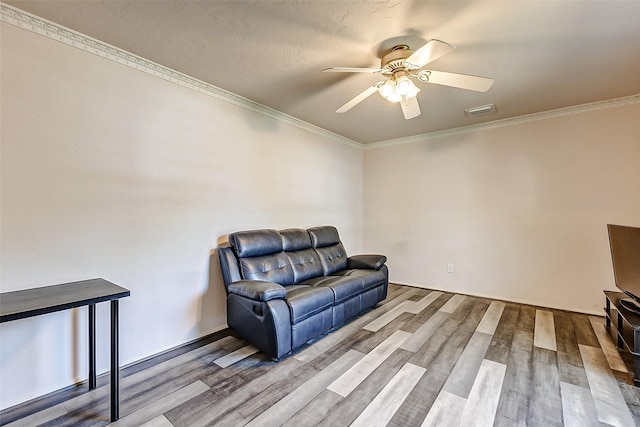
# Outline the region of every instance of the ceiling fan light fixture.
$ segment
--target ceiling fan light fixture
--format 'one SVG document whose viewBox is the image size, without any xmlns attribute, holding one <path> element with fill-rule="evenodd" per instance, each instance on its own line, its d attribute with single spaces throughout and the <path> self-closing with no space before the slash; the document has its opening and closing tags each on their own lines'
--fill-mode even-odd
<svg viewBox="0 0 640 427">
<path fill-rule="evenodd" d="M 402 96 L 409 96 L 410 90 L 411 92 L 411 88 L 412 84 L 415 87 L 410 80 L 405 76 L 401 76 L 403 77 L 398 78 L 396 82 L 396 89 L 399 95 Z"/>
<path fill-rule="evenodd" d="M 388 99 L 393 96 L 393 95 L 395 91 L 395 84 L 393 80 L 389 79 L 384 84 L 383 83 L 379 89 L 380 94 L 385 98 Z"/>
<path fill-rule="evenodd" d="M 389 78 L 385 83 L 380 86 L 378 90 L 381 96 L 382 96 L 386 99 L 391 102 L 398 102 L 402 99 L 397 93 L 397 88 L 395 80 Z"/>
<path fill-rule="evenodd" d="M 420 90 L 409 78 L 405 77 L 404 76 L 403 84 L 403 88 L 402 89 L 398 88 L 398 93 L 402 96 L 408 98 L 415 98 Z M 404 82 L 406 82 L 405 86 Z"/>
<path fill-rule="evenodd" d="M 406 76 L 400 76 L 402 77 L 388 79 L 385 83 L 379 86 L 378 90 L 381 96 L 391 102 L 400 102 L 409 98 L 416 97 L 420 89 Z"/>
</svg>

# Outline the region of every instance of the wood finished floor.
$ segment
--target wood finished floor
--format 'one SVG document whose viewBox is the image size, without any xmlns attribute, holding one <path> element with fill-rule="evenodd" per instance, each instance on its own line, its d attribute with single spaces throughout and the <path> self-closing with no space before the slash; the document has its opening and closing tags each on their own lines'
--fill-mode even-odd
<svg viewBox="0 0 640 427">
<path fill-rule="evenodd" d="M 205 341 L 123 370 L 121 374 L 121 419 L 113 425 L 132 426 L 280 426 L 530 426 L 640 426 L 640 390 L 631 385 L 630 360 L 623 360 L 608 337 L 601 317 L 391 284 L 388 299 L 375 309 L 276 364 L 238 338 L 222 334 Z M 0 423 L 12 426 L 99 426 L 109 424 L 109 388 L 106 378 L 100 378 L 99 388 L 88 393 L 84 387 L 61 392 L 2 412 Z"/>
</svg>

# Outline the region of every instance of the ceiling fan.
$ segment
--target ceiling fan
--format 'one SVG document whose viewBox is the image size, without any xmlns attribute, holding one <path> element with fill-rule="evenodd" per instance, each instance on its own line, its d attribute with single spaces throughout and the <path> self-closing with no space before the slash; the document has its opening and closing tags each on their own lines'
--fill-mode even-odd
<svg viewBox="0 0 640 427">
<path fill-rule="evenodd" d="M 399 102 L 406 120 L 419 116 L 421 112 L 416 96 L 420 89 L 416 86 L 411 78 L 416 78 L 420 81 L 481 92 L 486 92 L 493 84 L 493 79 L 486 77 L 422 69 L 425 65 L 454 50 L 455 46 L 439 40 L 432 39 L 415 51 L 411 50 L 408 45 L 402 44 L 394 46 L 381 60 L 381 68 L 366 68 L 332 67 L 322 70 L 326 72 L 347 72 L 380 74 L 387 79 L 374 84 L 336 110 L 337 113 L 343 113 L 349 110 L 376 92 L 391 102 Z"/>
</svg>

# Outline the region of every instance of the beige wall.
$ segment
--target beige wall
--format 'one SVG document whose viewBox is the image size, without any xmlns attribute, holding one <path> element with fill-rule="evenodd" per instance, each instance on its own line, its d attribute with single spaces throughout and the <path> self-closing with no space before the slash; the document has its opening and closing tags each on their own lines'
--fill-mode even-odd
<svg viewBox="0 0 640 427">
<path fill-rule="evenodd" d="M 614 287 L 606 225 L 612 223 L 640 226 L 640 104 L 541 120 L 408 144 L 365 151 L 365 248 L 387 254 L 392 280 L 421 286 L 560 308 L 602 314 L 603 300 L 602 289 Z M 454 264 L 454 273 L 447 273 L 447 264 Z"/>
<path fill-rule="evenodd" d="M 264 227 L 277 228 L 336 224 L 349 253 L 362 249 L 363 151 L 219 100 L 7 24 L 2 24 L 1 69 L 1 284 L 3 292 L 100 276 L 130 289 L 131 297 L 121 301 L 121 362 L 125 364 L 226 327 L 224 293 L 216 257 L 211 264 L 210 253 L 224 236 L 233 230 Z M 3 408 L 86 378 L 86 308 L 3 324 L 0 328 L 0 400 Z M 98 304 L 98 367 L 101 372 L 108 368 L 108 304 Z"/>
</svg>

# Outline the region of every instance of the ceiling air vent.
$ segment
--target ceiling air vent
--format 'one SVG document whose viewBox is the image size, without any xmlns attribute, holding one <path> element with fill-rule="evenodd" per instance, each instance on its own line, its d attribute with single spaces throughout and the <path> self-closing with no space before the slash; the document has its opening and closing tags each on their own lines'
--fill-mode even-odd
<svg viewBox="0 0 640 427">
<path fill-rule="evenodd" d="M 472 117 L 489 114 L 494 113 L 497 111 L 496 106 L 493 104 L 489 104 L 487 105 L 470 108 L 464 110 L 466 115 L 470 117 Z"/>
</svg>

